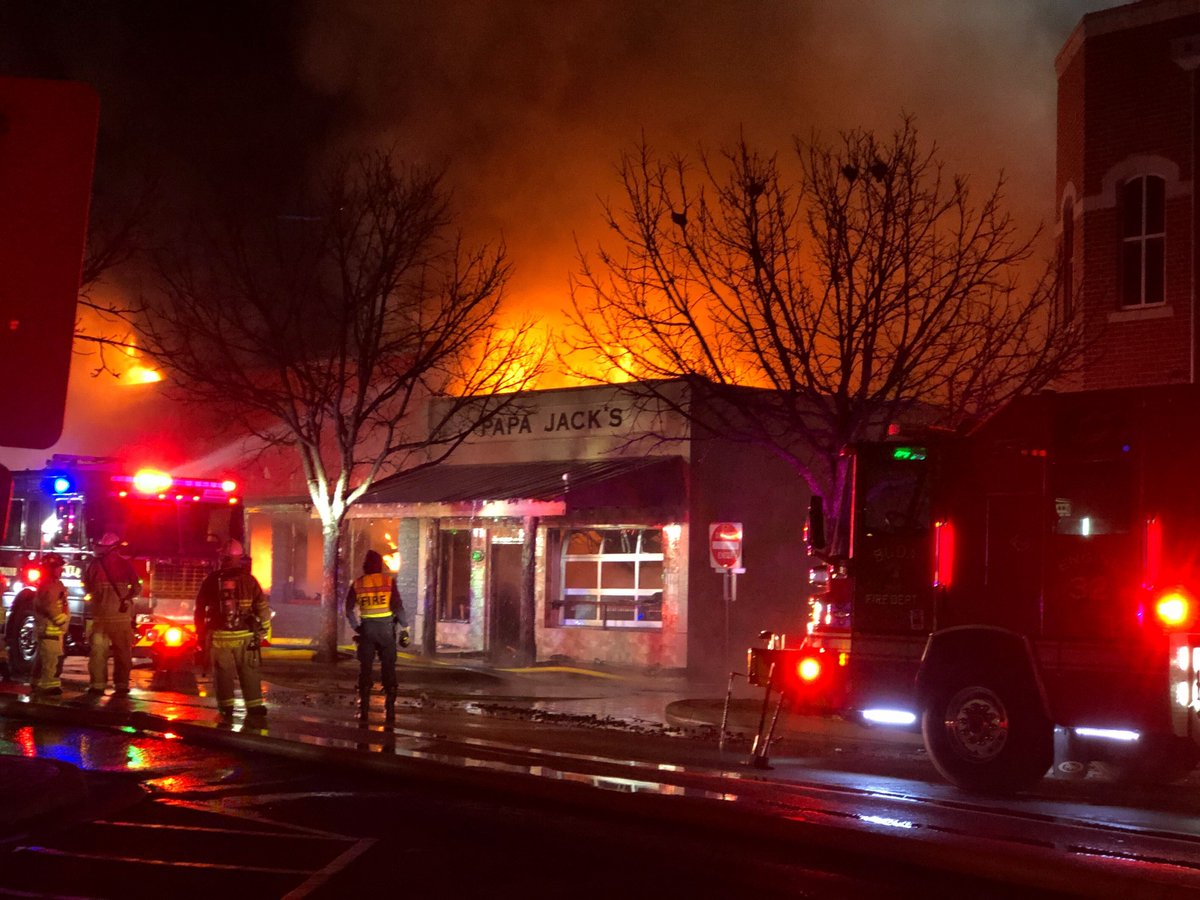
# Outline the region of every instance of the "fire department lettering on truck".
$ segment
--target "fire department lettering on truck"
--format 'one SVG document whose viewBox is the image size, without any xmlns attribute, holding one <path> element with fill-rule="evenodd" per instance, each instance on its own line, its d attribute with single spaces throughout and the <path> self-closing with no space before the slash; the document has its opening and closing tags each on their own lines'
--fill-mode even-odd
<svg viewBox="0 0 1200 900">
<path fill-rule="evenodd" d="M 863 596 L 864 602 L 875 605 L 890 606 L 908 606 L 915 605 L 918 601 L 918 595 L 914 593 L 888 594 L 889 593 L 868 593 Z"/>
</svg>

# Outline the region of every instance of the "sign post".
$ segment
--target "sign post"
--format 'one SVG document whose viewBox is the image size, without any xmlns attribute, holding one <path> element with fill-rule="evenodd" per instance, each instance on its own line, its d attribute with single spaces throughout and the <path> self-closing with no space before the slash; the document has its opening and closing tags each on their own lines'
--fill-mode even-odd
<svg viewBox="0 0 1200 900">
<path fill-rule="evenodd" d="M 710 563 L 714 570 L 723 574 L 723 602 L 725 619 L 724 632 L 724 662 L 729 663 L 730 622 L 732 604 L 737 601 L 737 575 L 745 571 L 742 562 L 743 534 L 742 522 L 716 522 L 709 525 L 709 547 Z"/>
</svg>

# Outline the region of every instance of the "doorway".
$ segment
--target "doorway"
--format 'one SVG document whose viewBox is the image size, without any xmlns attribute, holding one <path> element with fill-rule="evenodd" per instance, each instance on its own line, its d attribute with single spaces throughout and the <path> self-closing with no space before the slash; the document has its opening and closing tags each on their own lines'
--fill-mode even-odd
<svg viewBox="0 0 1200 900">
<path fill-rule="evenodd" d="M 492 543 L 491 548 L 489 593 L 494 614 L 491 645 L 491 655 L 496 662 L 503 664 L 513 664 L 520 658 L 521 584 L 523 545 L 519 543 Z"/>
</svg>

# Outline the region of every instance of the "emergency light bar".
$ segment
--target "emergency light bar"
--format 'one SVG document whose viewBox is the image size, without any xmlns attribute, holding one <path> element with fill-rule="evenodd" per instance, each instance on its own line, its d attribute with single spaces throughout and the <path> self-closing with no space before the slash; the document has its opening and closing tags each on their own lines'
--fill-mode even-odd
<svg viewBox="0 0 1200 900">
<path fill-rule="evenodd" d="M 237 485 L 232 479 L 221 480 L 176 478 L 165 472 L 144 468 L 133 475 L 114 475 L 111 479 L 113 483 L 122 487 L 118 492 L 119 496 L 125 497 L 132 493 L 143 496 L 153 496 L 164 500 L 170 496 L 177 500 L 189 499 L 195 502 L 202 500 L 223 500 L 236 489 Z M 236 497 L 227 497 L 232 505 L 237 502 Z"/>
</svg>

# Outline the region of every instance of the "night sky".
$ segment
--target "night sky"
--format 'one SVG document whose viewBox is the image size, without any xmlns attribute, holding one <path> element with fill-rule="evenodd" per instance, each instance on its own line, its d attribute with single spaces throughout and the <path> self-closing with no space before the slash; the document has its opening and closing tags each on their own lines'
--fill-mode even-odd
<svg viewBox="0 0 1200 900">
<path fill-rule="evenodd" d="M 800 0 L 788 2 L 716 2 L 712 0 L 567 0 L 556 2 L 349 0 L 115 2 L 111 0 L 0 0 L 0 74 L 80 79 L 95 85 L 103 103 L 95 201 L 101 208 L 154 179 L 166 194 L 169 211 L 183 212 L 206 198 L 250 209 L 288 212 L 299 204 L 297 186 L 327 155 L 358 146 L 395 147 L 406 159 L 446 168 L 465 227 L 475 240 L 505 239 L 514 267 L 509 306 L 549 312 L 564 307 L 577 238 L 586 249 L 604 236 L 597 198 L 613 195 L 616 156 L 643 135 L 658 150 L 688 152 L 733 141 L 740 131 L 758 145 L 787 152 L 792 136 L 860 127 L 889 131 L 903 112 L 913 114 L 924 139 L 936 141 L 950 167 L 989 185 L 1002 168 L 1008 173 L 1010 206 L 1027 228 L 1053 217 L 1055 55 L 1083 13 L 1117 4 L 1108 0 Z M 68 408 L 68 451 L 101 452 L 78 444 L 86 424 Z"/>
</svg>

